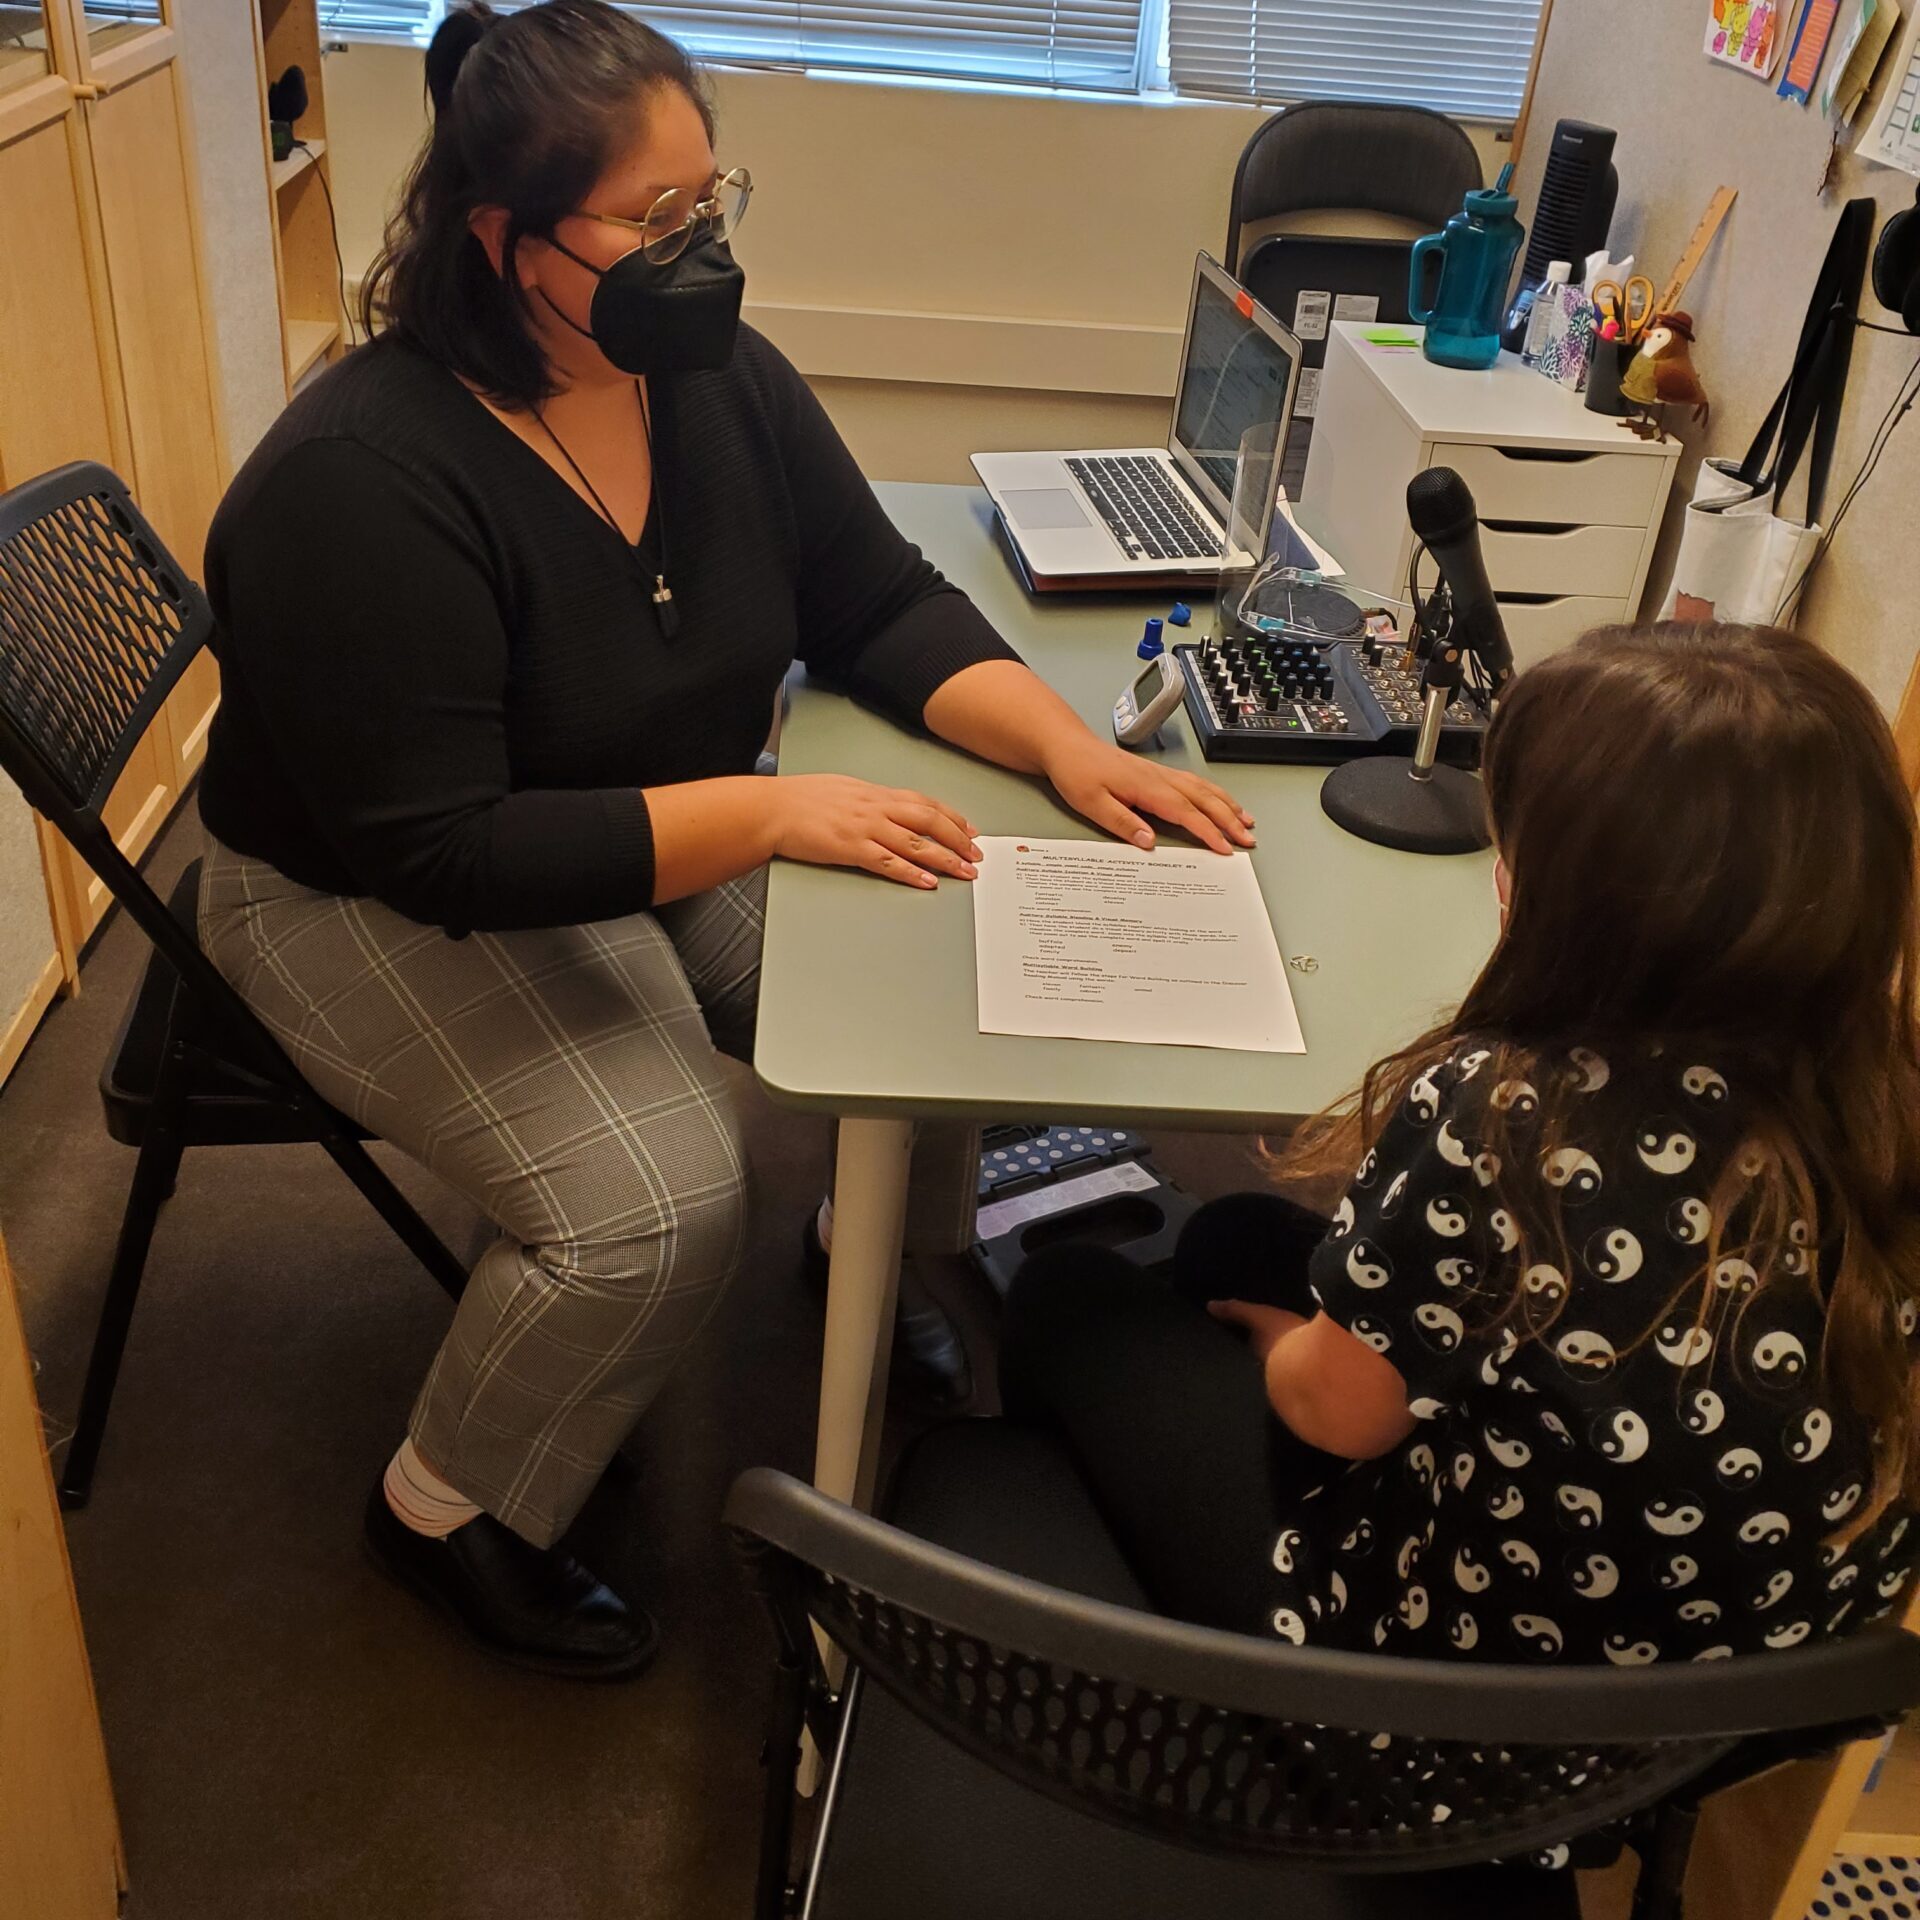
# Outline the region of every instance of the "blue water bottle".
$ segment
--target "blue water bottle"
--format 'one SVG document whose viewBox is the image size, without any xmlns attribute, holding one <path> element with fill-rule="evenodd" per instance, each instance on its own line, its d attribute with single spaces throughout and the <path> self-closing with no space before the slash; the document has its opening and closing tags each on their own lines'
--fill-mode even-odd
<svg viewBox="0 0 1920 1920">
<path fill-rule="evenodd" d="M 1450 218 L 1443 233 L 1415 241 L 1410 262 L 1409 312 L 1412 319 L 1425 325 L 1423 351 L 1428 359 L 1442 365 L 1476 370 L 1490 367 L 1497 359 L 1513 265 L 1526 234 L 1516 216 L 1517 200 L 1498 188 L 1469 191 L 1461 212 Z M 1430 306 L 1422 293 L 1428 253 L 1441 254 L 1438 289 Z"/>
</svg>

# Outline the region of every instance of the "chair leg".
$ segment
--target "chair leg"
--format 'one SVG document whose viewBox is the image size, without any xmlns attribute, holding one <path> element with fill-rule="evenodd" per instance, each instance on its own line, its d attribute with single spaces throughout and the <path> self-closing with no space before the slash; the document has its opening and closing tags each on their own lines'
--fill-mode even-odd
<svg viewBox="0 0 1920 1920">
<path fill-rule="evenodd" d="M 791 1841 L 800 1744 L 810 1675 L 807 1663 L 783 1660 L 777 1670 L 765 1757 L 766 1773 L 754 1910 L 755 1920 L 783 1920 L 792 1912 Z"/>
<path fill-rule="evenodd" d="M 175 1076 L 164 1071 L 162 1088 L 153 1105 L 139 1152 L 86 1375 L 75 1428 L 59 1478 L 58 1490 L 61 1507 L 76 1510 L 87 1502 L 136 1301 L 159 1212 L 172 1193 L 184 1149 L 179 1100 L 170 1090 Z"/>
<path fill-rule="evenodd" d="M 1651 1834 L 1640 1852 L 1641 1860 L 1630 1920 L 1683 1920 L 1684 1885 L 1699 1813 L 1697 1803 L 1667 1802 L 1655 1815 Z"/>
<path fill-rule="evenodd" d="M 457 1301 L 467 1282 L 467 1271 L 358 1142 L 336 1131 L 322 1136 L 321 1142 L 330 1156 L 443 1289 Z"/>
</svg>

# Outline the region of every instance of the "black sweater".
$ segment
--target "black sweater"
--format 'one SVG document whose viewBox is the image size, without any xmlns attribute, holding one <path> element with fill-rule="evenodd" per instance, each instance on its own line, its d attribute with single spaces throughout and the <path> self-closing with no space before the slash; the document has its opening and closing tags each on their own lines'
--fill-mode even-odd
<svg viewBox="0 0 1920 1920">
<path fill-rule="evenodd" d="M 411 918 L 457 931 L 587 923 L 647 907 L 655 882 L 651 824 L 641 787 L 751 771 L 767 735 L 781 678 L 795 659 L 911 727 L 936 687 L 968 664 L 1013 656 L 971 604 L 892 528 L 829 421 L 789 362 L 747 329 L 727 370 L 653 381 L 654 505 L 638 552 L 441 366 L 390 340 L 356 350 L 289 407 L 239 473 L 212 525 L 205 564 L 224 685 L 201 786 L 202 819 L 218 839 L 318 891 L 376 897 Z M 652 599 L 654 572 L 664 571 L 677 617 L 669 634 Z"/>
</svg>

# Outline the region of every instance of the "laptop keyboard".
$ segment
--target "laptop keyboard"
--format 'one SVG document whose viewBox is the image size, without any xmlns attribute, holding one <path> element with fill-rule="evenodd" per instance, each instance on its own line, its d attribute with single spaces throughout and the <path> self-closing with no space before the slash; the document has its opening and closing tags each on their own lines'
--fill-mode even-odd
<svg viewBox="0 0 1920 1920">
<path fill-rule="evenodd" d="M 1129 558 L 1216 560 L 1219 556 L 1220 539 L 1197 519 L 1160 464 L 1145 456 L 1108 456 L 1089 459 L 1069 458 L 1065 463 Z"/>
</svg>

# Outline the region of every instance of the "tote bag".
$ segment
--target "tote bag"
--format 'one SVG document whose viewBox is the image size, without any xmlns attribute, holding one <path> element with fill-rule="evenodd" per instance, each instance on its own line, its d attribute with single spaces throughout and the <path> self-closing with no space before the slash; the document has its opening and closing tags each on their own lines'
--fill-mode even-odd
<svg viewBox="0 0 1920 1920">
<path fill-rule="evenodd" d="M 1685 516 L 1671 584 L 1660 612 L 1663 619 L 1768 624 L 1780 618 L 1819 546 L 1819 518 L 1843 401 L 1876 203 L 1863 197 L 1844 207 L 1806 313 L 1791 372 L 1741 462 L 1710 458 L 1702 462 Z M 1782 511 L 1782 502 L 1804 455 L 1807 462 L 1806 504 L 1800 520 Z"/>
</svg>

